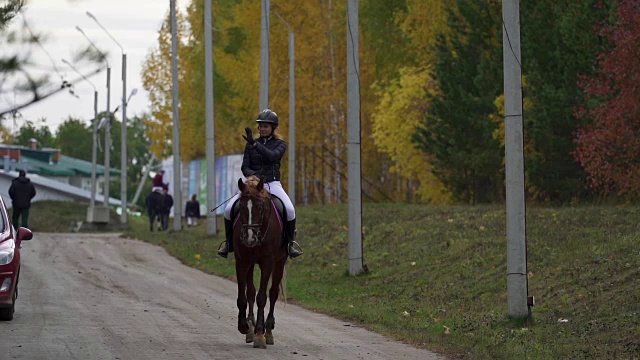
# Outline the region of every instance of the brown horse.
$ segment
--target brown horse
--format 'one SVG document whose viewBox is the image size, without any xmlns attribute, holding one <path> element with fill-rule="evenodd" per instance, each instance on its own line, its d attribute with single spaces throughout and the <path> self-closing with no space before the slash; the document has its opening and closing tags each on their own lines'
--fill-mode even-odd
<svg viewBox="0 0 640 360">
<path fill-rule="evenodd" d="M 234 219 L 233 234 L 233 245 L 236 263 L 236 272 L 238 288 L 237 306 L 239 310 L 238 321 L 238 329 L 242 334 L 246 334 L 246 342 L 254 341 L 253 348 L 266 348 L 267 344 L 274 344 L 272 331 L 275 325 L 274 309 L 282 284 L 286 261 L 288 257 L 286 250 L 282 245 L 282 226 L 276 209 L 269 194 L 264 187 L 263 181 L 253 176 L 249 176 L 245 184 L 242 179 L 238 179 L 238 186 L 241 192 L 239 199 L 239 215 Z M 261 273 L 259 290 L 257 294 L 257 322 L 254 316 L 254 303 L 256 299 L 256 290 L 253 279 L 254 267 L 257 263 Z M 270 278 L 269 300 L 270 304 L 269 313 L 265 323 L 264 310 L 267 299 L 267 289 Z M 247 304 L 249 308 L 247 317 Z"/>
</svg>

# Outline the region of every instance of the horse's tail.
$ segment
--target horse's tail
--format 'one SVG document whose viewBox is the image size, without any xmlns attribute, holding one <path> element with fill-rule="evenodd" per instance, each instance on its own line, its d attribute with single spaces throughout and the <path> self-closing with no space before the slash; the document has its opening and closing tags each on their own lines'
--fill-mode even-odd
<svg viewBox="0 0 640 360">
<path fill-rule="evenodd" d="M 286 281 L 287 267 L 285 266 L 283 270 L 283 276 L 279 286 L 280 288 L 280 292 L 282 295 L 282 300 L 283 308 L 285 307 L 287 302 L 286 289 Z"/>
</svg>

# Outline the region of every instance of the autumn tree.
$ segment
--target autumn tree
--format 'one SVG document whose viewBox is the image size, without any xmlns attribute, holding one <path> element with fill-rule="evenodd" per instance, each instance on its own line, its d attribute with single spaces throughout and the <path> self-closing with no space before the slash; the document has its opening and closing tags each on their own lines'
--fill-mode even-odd
<svg viewBox="0 0 640 360">
<path fill-rule="evenodd" d="M 434 75 L 438 82 L 438 91 L 432 96 L 426 115 L 421 121 L 414 139 L 418 147 L 432 158 L 433 172 L 444 184 L 455 200 L 465 203 L 478 203 L 502 200 L 502 154 L 500 145 L 493 135 L 497 125 L 490 120 L 490 115 L 495 112 L 494 100 L 502 91 L 501 7 L 498 1 L 484 1 L 458 0 L 456 10 L 449 10 L 447 22 L 451 36 L 438 35 Z"/>
<path fill-rule="evenodd" d="M 149 93 L 150 107 L 150 116 L 145 119 L 147 128 L 147 136 L 151 141 L 150 150 L 160 159 L 167 157 L 172 153 L 172 133 L 173 115 L 172 92 L 171 48 L 170 18 L 168 14 L 161 26 L 158 35 L 158 47 L 151 50 L 143 64 L 142 75 L 143 87 Z M 177 30 L 178 38 L 182 38 L 185 32 L 185 26 L 182 15 L 178 12 L 177 17 L 178 26 Z"/>
<path fill-rule="evenodd" d="M 433 49 L 437 35 L 442 34 L 446 31 L 445 7 L 452 6 L 451 1 L 422 1 L 412 0 L 397 2 L 371 0 L 366 3 L 363 13 L 365 17 L 363 21 L 367 31 L 363 31 L 367 55 L 373 58 L 376 75 L 373 92 L 377 97 L 371 101 L 376 104 L 371 119 L 373 129 L 372 134 L 376 148 L 388 157 L 391 163 L 390 172 L 388 176 L 394 173 L 398 179 L 395 186 L 399 190 L 397 196 L 406 195 L 407 200 L 418 199 L 429 202 L 441 203 L 447 201 L 448 196 L 441 182 L 433 175 L 430 155 L 418 150 L 411 138 L 417 130 L 419 121 L 428 108 L 429 96 L 433 96 L 436 89 L 436 83 L 433 79 L 431 65 L 435 56 Z"/>
<path fill-rule="evenodd" d="M 580 85 L 587 98 L 586 105 L 577 108 L 577 115 L 587 123 L 578 131 L 576 139 L 577 147 L 574 155 L 587 172 L 590 186 L 605 195 L 616 194 L 631 199 L 637 199 L 640 194 L 640 131 L 640 107 L 638 85 L 640 82 L 640 8 L 636 0 L 619 0 L 614 23 L 605 25 L 601 29 L 600 33 L 610 45 L 598 55 L 598 69 L 594 77 L 584 79 Z"/>
<path fill-rule="evenodd" d="M 607 18 L 612 1 L 588 0 L 566 1 L 541 0 L 522 2 L 522 64 L 527 86 L 524 96 L 531 106 L 525 109 L 524 120 L 525 137 L 529 143 L 526 153 L 526 181 L 528 197 L 538 202 L 566 202 L 587 196 L 585 189 L 585 174 L 572 155 L 575 149 L 573 134 L 581 124 L 572 109 L 586 101 L 578 85 L 579 75 L 590 76 L 596 54 L 603 43 L 592 26 Z"/>
</svg>

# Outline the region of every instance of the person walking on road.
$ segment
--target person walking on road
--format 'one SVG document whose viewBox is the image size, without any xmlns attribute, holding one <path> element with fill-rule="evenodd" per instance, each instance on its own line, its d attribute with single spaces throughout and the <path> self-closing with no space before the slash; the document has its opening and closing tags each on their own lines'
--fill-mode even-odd
<svg viewBox="0 0 640 360">
<path fill-rule="evenodd" d="M 17 230 L 17 226 L 20 216 L 22 221 L 21 224 L 22 227 L 28 227 L 29 210 L 31 205 L 31 201 L 36 195 L 36 191 L 34 186 L 31 182 L 29 178 L 27 178 L 24 170 L 19 170 L 19 176 L 13 180 L 8 192 L 12 202 L 12 221 L 13 225 Z"/>
</svg>

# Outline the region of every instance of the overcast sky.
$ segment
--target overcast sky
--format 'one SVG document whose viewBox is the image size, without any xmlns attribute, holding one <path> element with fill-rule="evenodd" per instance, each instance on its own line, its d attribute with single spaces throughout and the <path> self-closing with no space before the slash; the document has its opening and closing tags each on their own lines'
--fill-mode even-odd
<svg viewBox="0 0 640 360">
<path fill-rule="evenodd" d="M 50 81 L 60 82 L 60 75 L 69 80 L 77 78 L 77 74 L 61 61 L 62 57 L 70 61 L 74 52 L 87 46 L 88 42 L 76 28 L 78 25 L 99 48 L 109 53 L 108 60 L 111 66 L 111 105 L 112 109 L 122 102 L 122 86 L 121 75 L 122 69 L 120 48 L 116 44 L 85 12 L 90 11 L 121 45 L 127 55 L 127 94 L 136 87 L 139 91 L 130 101 L 127 110 L 128 117 L 148 111 L 148 97 L 142 87 L 141 74 L 142 64 L 149 51 L 156 46 L 158 31 L 164 18 L 169 10 L 169 0 L 29 0 L 24 16 L 33 31 L 48 34 L 48 39 L 43 45 L 54 61 L 61 75 L 51 71 Z M 89 122 L 93 117 L 93 87 L 84 81 L 75 85 L 76 98 L 66 92 L 61 92 L 20 111 L 25 119 L 35 121 L 41 118 L 47 118 L 46 123 L 53 131 L 70 116 L 81 118 Z M 98 88 L 99 96 L 98 109 L 103 112 L 106 107 L 106 70 L 88 79 Z M 42 68 L 53 68 L 51 62 L 44 51 L 36 47 L 33 50 L 33 59 Z M 1 96 L 0 101 L 0 109 L 10 108 L 13 100 L 10 96 Z M 19 17 L 14 20 L 13 26 L 21 24 L 23 19 Z M 178 4 L 181 8 L 187 5 L 187 0 L 179 0 Z M 13 131 L 12 120 L 4 124 Z M 85 66 L 79 70 L 89 71 L 90 67 Z M 17 128 L 26 120 L 18 120 Z M 118 111 L 117 118 L 122 115 Z"/>
</svg>

